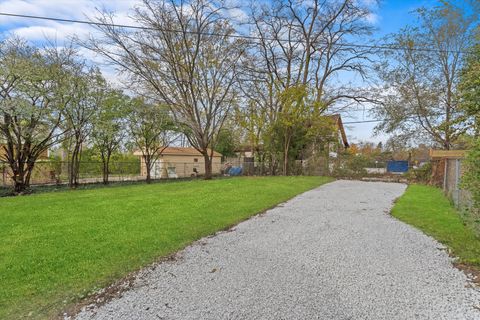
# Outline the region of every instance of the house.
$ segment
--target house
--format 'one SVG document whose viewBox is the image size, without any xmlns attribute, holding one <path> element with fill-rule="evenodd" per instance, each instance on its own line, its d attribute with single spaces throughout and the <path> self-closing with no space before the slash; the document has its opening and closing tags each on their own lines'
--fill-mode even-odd
<svg viewBox="0 0 480 320">
<path fill-rule="evenodd" d="M 203 155 L 199 151 L 192 147 L 167 147 L 162 152 L 158 159 L 151 168 L 151 176 L 153 179 L 176 178 L 190 177 L 205 174 L 205 163 Z M 221 163 L 222 155 L 214 150 L 212 158 L 212 175 L 221 174 L 222 165 Z M 146 177 L 147 173 L 146 164 L 141 151 L 135 151 L 134 155 L 139 156 L 141 160 L 141 175 Z"/>
<path fill-rule="evenodd" d="M 325 118 L 330 120 L 334 128 L 333 137 L 332 141 L 329 142 L 323 147 L 328 149 L 331 155 L 335 156 L 340 151 L 346 150 L 350 146 L 347 137 L 340 113 L 332 115 L 324 116 Z M 251 146 L 243 145 L 235 150 L 236 156 L 227 160 L 230 161 L 237 161 L 243 163 L 245 158 L 249 159 L 254 157 L 254 153 Z M 256 152 L 263 152 L 263 144 L 256 147 Z M 305 150 L 308 149 L 316 146 L 306 146 Z M 320 141 L 320 143 L 324 143 L 324 141 Z"/>
<path fill-rule="evenodd" d="M 324 133 L 319 135 L 317 139 L 314 139 L 312 143 L 305 145 L 301 154 L 299 160 L 309 162 L 315 161 L 319 158 L 325 158 L 325 150 L 328 154 L 328 158 L 337 158 L 338 154 L 344 151 L 350 147 L 342 120 L 341 115 L 337 114 L 323 116 L 325 120 L 325 129 L 328 129 Z"/>
<path fill-rule="evenodd" d="M 346 134 L 342 119 L 340 114 L 333 114 L 335 115 L 326 116 L 333 122 L 335 130 L 336 137 L 338 141 L 338 145 L 342 151 L 350 147 L 349 146 L 349 145 Z"/>
</svg>

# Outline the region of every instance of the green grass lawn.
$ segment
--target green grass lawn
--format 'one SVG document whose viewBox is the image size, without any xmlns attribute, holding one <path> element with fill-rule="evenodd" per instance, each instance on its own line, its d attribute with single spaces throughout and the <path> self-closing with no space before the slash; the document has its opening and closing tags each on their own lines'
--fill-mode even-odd
<svg viewBox="0 0 480 320">
<path fill-rule="evenodd" d="M 418 228 L 424 232 L 450 248 L 453 254 L 459 258 L 461 263 L 465 263 L 476 267 L 480 267 L 480 241 L 471 228 L 465 225 L 460 215 L 440 189 L 434 187 L 421 185 L 410 185 L 405 193 L 396 203 L 392 211 L 392 215 L 401 220 Z"/>
<path fill-rule="evenodd" d="M 90 293 L 163 256 L 171 254 L 197 239 L 233 225 L 251 216 L 305 191 L 330 181 L 327 177 L 245 177 L 207 181 L 191 181 L 163 184 L 141 185 L 49 193 L 0 199 L 0 319 L 18 319 L 28 315 L 32 318 L 47 318 L 55 315 L 67 305 L 75 302 Z"/>
</svg>

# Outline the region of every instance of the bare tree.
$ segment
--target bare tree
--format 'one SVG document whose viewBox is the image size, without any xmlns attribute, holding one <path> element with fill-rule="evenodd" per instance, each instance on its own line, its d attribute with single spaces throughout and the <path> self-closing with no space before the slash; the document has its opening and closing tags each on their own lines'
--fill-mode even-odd
<svg viewBox="0 0 480 320">
<path fill-rule="evenodd" d="M 274 89 L 281 91 L 295 85 L 308 85 L 315 90 L 314 95 L 315 101 L 323 103 L 327 108 L 340 100 L 351 99 L 359 101 L 365 101 L 365 95 L 356 95 L 352 85 L 336 87 L 337 77 L 340 73 L 351 72 L 365 78 L 369 69 L 370 56 L 374 51 L 369 47 L 350 45 L 351 39 L 363 39 L 371 34 L 375 28 L 367 21 L 372 13 L 368 6 L 361 5 L 359 1 L 349 0 L 337 1 L 317 0 L 306 3 L 298 0 L 275 1 L 272 5 L 259 8 L 252 8 L 252 22 L 256 35 L 261 39 L 257 44 L 256 56 L 262 59 L 255 59 L 260 66 L 254 68 L 264 75 L 264 79 L 271 83 Z"/>
<path fill-rule="evenodd" d="M 210 180 L 212 173 L 212 158 L 218 135 L 231 109 L 237 102 L 237 92 L 235 85 L 237 81 L 238 63 L 243 56 L 245 41 L 230 37 L 235 34 L 235 30 L 221 14 L 226 7 L 221 1 L 197 0 L 185 1 L 163 0 L 143 0 L 143 6 L 136 8 L 134 19 L 139 26 L 144 27 L 134 32 L 129 32 L 113 26 L 113 16 L 103 13 L 94 20 L 103 24 L 97 27 L 104 37 L 99 40 L 93 39 L 84 45 L 107 58 L 130 77 L 133 82 L 152 94 L 156 101 L 169 107 L 175 120 L 184 132 L 191 145 L 201 153 L 205 160 L 205 178 Z"/>
<path fill-rule="evenodd" d="M 444 1 L 440 6 L 430 9 L 421 9 L 416 12 L 421 24 L 419 28 L 407 27 L 397 34 L 392 36 L 397 47 L 403 49 L 387 51 L 384 62 L 378 66 L 378 73 L 384 85 L 379 91 L 381 103 L 374 113 L 380 118 L 385 119 L 376 129 L 382 131 L 404 137 L 406 141 L 418 140 L 422 138 L 430 140 L 445 149 L 450 149 L 466 131 L 467 127 L 464 122 L 466 116 L 459 103 L 458 86 L 465 53 L 470 47 L 472 39 L 472 28 L 476 20 L 466 12 Z"/>
<path fill-rule="evenodd" d="M 350 83 L 339 85 L 338 76 L 348 74 L 366 79 L 372 62 L 370 58 L 375 51 L 372 47 L 352 45 L 348 42 L 366 38 L 375 30 L 368 20 L 372 12 L 370 7 L 354 0 L 344 0 L 340 1 L 328 0 L 301 1 L 297 0 L 279 0 L 269 4 L 259 6 L 255 4 L 251 9 L 251 22 L 254 36 L 259 38 L 249 50 L 249 61 L 244 68 L 246 76 L 251 80 L 242 83 L 242 91 L 249 102 L 246 104 L 248 111 L 253 104 L 256 110 L 255 114 L 263 117 L 263 142 L 272 141 L 270 126 L 275 126 L 283 112 L 284 106 L 281 97 L 293 87 L 305 87 L 309 94 L 304 98 L 321 109 L 315 113 L 318 117 L 327 112 L 333 112 L 334 108 L 344 108 L 353 102 L 360 103 L 369 101 L 368 95 L 363 90 L 355 88 L 354 84 Z M 270 162 L 275 169 L 277 161 L 276 150 L 270 150 Z M 250 125 L 247 120 L 246 127 L 255 130 L 250 136 L 258 136 L 258 125 Z M 283 155 L 284 162 L 288 155 Z M 253 119 L 258 122 L 258 116 Z"/>
<path fill-rule="evenodd" d="M 69 49 L 46 48 L 42 50 L 31 47 L 23 41 L 18 39 L 8 39 L 1 43 L 0 52 L 0 113 L 2 117 L 0 121 L 0 140 L 3 144 L 4 154 L 3 158 L 9 165 L 15 193 L 23 193 L 30 185 L 30 179 L 37 159 L 51 147 L 64 139 L 66 131 L 62 129 L 61 125 L 64 120 L 64 110 L 70 99 L 70 92 L 66 80 L 68 73 L 68 68 L 71 64 L 74 53 Z"/>
</svg>

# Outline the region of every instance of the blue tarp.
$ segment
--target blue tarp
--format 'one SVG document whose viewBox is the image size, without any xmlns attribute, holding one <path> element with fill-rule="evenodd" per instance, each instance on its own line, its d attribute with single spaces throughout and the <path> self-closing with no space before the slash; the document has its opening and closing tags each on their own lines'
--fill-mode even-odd
<svg viewBox="0 0 480 320">
<path fill-rule="evenodd" d="M 402 173 L 407 172 L 409 168 L 409 164 L 408 161 L 396 161 L 392 160 L 387 162 L 387 172 L 398 173 Z"/>
<path fill-rule="evenodd" d="M 242 174 L 242 167 L 231 167 L 229 171 L 228 172 L 229 175 L 232 176 L 238 176 Z"/>
</svg>

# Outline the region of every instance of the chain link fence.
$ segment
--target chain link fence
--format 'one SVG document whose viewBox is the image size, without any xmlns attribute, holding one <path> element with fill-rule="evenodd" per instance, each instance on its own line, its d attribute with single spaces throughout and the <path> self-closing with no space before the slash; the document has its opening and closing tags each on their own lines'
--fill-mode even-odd
<svg viewBox="0 0 480 320">
<path fill-rule="evenodd" d="M 295 175 L 322 176 L 332 176 L 342 178 L 350 178 L 373 177 L 383 176 L 388 175 L 386 168 L 387 166 L 387 161 L 377 161 L 373 159 L 351 155 L 338 154 L 336 157 L 318 156 L 310 157 L 304 160 L 292 160 L 289 162 L 288 175 Z M 226 158 L 225 165 L 235 168 L 240 168 L 241 175 L 283 175 L 283 164 L 281 161 L 277 162 L 259 162 L 253 161 L 253 158 Z M 232 171 L 235 175 L 235 170 Z"/>
<path fill-rule="evenodd" d="M 36 162 L 31 178 L 30 182 L 32 186 L 39 185 L 57 185 L 68 184 L 69 178 L 69 162 L 61 161 L 50 161 L 46 160 Z M 141 180 L 140 171 L 140 161 L 135 162 L 111 162 L 109 168 L 109 180 L 113 182 L 116 181 L 130 181 Z M 79 179 L 79 183 L 97 183 L 103 181 L 103 166 L 102 162 L 81 162 L 80 166 Z M 11 177 L 11 171 L 7 163 L 0 162 L 0 167 L 1 177 L 0 182 L 3 187 L 10 187 L 13 183 Z"/>
<path fill-rule="evenodd" d="M 444 171 L 443 188 L 446 194 L 451 198 L 455 205 L 459 208 L 468 208 L 472 206 L 472 199 L 471 194 L 469 191 L 462 188 L 461 179 L 465 171 L 464 159 L 445 159 L 444 167 Z"/>
<path fill-rule="evenodd" d="M 323 156 L 311 157 L 307 160 L 291 160 L 289 164 L 288 175 L 333 176 L 341 178 L 358 178 L 367 176 L 371 177 L 385 174 L 386 163 L 368 160 L 353 156 L 339 156 L 334 158 Z M 256 161 L 252 158 L 244 157 L 240 158 L 227 158 L 222 161 L 218 158 L 213 160 L 211 173 L 215 176 L 267 176 L 283 174 L 283 164 L 279 161 Z M 170 161 L 163 159 L 154 163 L 150 171 L 151 180 L 169 180 L 202 177 L 205 173 L 204 162 L 200 158 L 193 162 L 186 162 Z M 48 160 L 37 161 L 30 181 L 31 186 L 57 186 L 68 185 L 70 174 L 68 161 Z M 123 162 L 111 161 L 109 165 L 109 174 L 108 181 L 113 183 L 118 182 L 145 181 L 147 174 L 147 169 L 144 162 L 139 159 L 135 161 Z M 99 161 L 81 161 L 78 184 L 94 184 L 103 182 L 103 163 Z M 11 188 L 13 184 L 11 171 L 7 163 L 0 162 L 0 187 Z"/>
<path fill-rule="evenodd" d="M 69 162 L 63 161 L 37 161 L 35 165 L 30 181 L 31 186 L 52 185 L 67 185 L 69 181 Z M 189 178 L 201 176 L 205 173 L 204 162 L 176 162 L 160 161 L 153 164 L 151 171 L 151 180 Z M 146 167 L 140 160 L 129 162 L 118 162 L 112 161 L 109 165 L 109 182 L 118 182 L 139 181 L 146 180 Z M 99 183 L 103 182 L 103 163 L 99 161 L 85 161 L 80 163 L 79 182 L 81 184 Z M 13 184 L 11 170 L 8 164 L 4 162 L 0 162 L 0 186 L 4 188 L 10 188 Z M 224 166 L 221 162 L 214 162 L 212 165 L 212 173 L 215 175 L 223 174 Z"/>
</svg>

